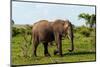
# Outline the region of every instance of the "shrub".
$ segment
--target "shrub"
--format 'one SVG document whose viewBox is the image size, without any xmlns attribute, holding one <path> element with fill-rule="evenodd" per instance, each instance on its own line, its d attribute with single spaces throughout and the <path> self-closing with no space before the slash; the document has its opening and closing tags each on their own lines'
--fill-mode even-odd
<svg viewBox="0 0 100 67">
<path fill-rule="evenodd" d="M 18 28 L 14 27 L 12 27 L 12 36 L 15 36 L 19 34 L 20 33 Z"/>
<path fill-rule="evenodd" d="M 75 33 L 79 33 L 83 35 L 84 36 L 89 37 L 91 33 L 93 30 L 92 28 L 84 27 L 86 26 L 82 26 L 80 27 L 76 27 L 74 31 Z"/>
<path fill-rule="evenodd" d="M 12 36 L 15 36 L 19 34 L 23 34 L 27 33 L 29 36 L 31 33 L 31 31 L 32 27 L 27 25 L 23 25 L 22 27 L 15 27 L 17 26 L 14 27 L 13 25 L 12 30 Z"/>
<path fill-rule="evenodd" d="M 88 37 L 90 36 L 90 31 L 86 28 L 84 28 L 80 30 L 80 33 L 85 36 Z"/>
</svg>

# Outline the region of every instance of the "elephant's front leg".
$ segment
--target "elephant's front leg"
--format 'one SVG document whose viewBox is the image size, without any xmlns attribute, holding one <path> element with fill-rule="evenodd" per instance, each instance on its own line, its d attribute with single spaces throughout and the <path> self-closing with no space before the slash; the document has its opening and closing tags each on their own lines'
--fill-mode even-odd
<svg viewBox="0 0 100 67">
<path fill-rule="evenodd" d="M 48 43 L 44 42 L 46 43 L 42 43 L 44 44 L 44 55 L 46 56 L 50 56 L 49 52 L 48 51 Z"/>
<path fill-rule="evenodd" d="M 60 35 L 56 35 L 56 36 L 55 40 L 56 38 L 55 42 L 56 40 L 57 50 L 54 51 L 54 54 L 60 54 L 58 55 L 62 56 L 62 45 L 61 36 Z"/>
</svg>

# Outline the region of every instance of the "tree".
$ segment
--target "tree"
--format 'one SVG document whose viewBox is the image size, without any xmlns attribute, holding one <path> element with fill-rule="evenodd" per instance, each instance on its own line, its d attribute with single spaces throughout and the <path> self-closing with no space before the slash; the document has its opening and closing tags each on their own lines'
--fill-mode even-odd
<svg viewBox="0 0 100 67">
<path fill-rule="evenodd" d="M 79 14 L 79 17 L 78 15 L 79 19 L 83 18 L 81 19 L 85 19 L 86 23 L 85 21 L 86 25 L 89 25 L 90 28 L 94 28 L 92 27 L 95 26 L 96 22 L 96 15 L 95 14 L 89 15 L 91 14 L 89 14 L 83 13 Z"/>
</svg>

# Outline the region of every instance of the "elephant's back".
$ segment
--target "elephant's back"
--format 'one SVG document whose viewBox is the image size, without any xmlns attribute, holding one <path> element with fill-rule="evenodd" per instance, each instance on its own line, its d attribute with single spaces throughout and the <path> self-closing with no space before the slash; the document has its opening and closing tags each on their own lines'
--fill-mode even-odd
<svg viewBox="0 0 100 67">
<path fill-rule="evenodd" d="M 37 35 L 40 41 L 47 41 L 48 40 L 49 41 L 53 35 L 52 28 L 50 25 L 50 23 L 46 20 L 42 20 L 38 22 L 33 25 L 33 27 L 32 32 Z"/>
<path fill-rule="evenodd" d="M 31 29 L 36 30 L 38 30 L 39 31 L 43 29 L 45 29 L 49 27 L 49 22 L 46 20 L 41 20 L 33 24 L 33 28 Z"/>
</svg>

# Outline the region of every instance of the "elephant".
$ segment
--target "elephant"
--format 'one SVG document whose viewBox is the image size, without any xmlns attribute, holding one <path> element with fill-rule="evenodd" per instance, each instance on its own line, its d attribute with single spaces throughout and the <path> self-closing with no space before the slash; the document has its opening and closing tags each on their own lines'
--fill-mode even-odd
<svg viewBox="0 0 100 67">
<path fill-rule="evenodd" d="M 56 20 L 52 22 L 51 22 L 47 20 L 41 20 L 33 24 L 32 31 L 32 36 L 33 40 L 32 38 L 33 44 L 33 56 L 37 56 L 36 51 L 39 43 L 43 43 L 44 47 L 44 55 L 46 56 L 50 56 L 49 52 L 48 51 L 48 43 L 53 42 L 51 41 L 55 41 L 57 48 L 58 49 L 54 50 L 54 55 L 56 55 L 56 54 L 60 56 L 63 56 L 62 51 L 62 38 L 64 38 L 67 34 L 68 36 L 68 37 L 71 41 L 71 48 L 69 50 L 70 52 L 74 50 L 73 37 L 74 39 L 73 34 L 73 28 L 71 22 L 68 20 L 64 20 L 58 19 Z"/>
</svg>

